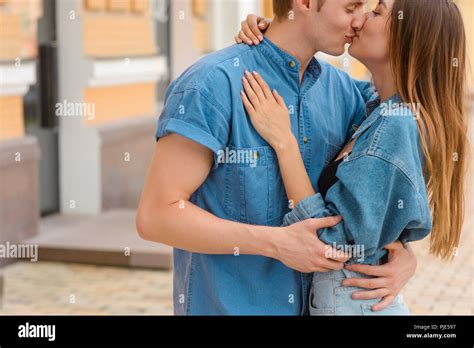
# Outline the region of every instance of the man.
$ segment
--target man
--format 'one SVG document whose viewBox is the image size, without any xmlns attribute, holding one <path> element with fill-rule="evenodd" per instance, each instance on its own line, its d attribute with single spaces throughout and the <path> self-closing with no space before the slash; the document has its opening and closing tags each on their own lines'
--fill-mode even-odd
<svg viewBox="0 0 474 348">
<path fill-rule="evenodd" d="M 244 71 L 258 71 L 272 88 L 277 88 L 289 107 L 293 132 L 298 140 L 305 165 L 315 188 L 322 169 L 338 152 L 364 118 L 364 100 L 354 81 L 344 73 L 313 58 L 318 51 L 338 56 L 344 52 L 344 46 L 364 23 L 364 0 L 275 0 L 274 5 L 276 18 L 259 46 L 235 45 L 207 56 L 192 66 L 170 85 L 156 132 L 157 143 L 137 215 L 137 230 L 142 238 L 174 246 L 174 314 L 213 314 L 308 315 L 308 298 L 311 273 L 343 268 L 346 257 L 332 250 L 318 239 L 315 230 L 339 223 L 339 218 L 310 219 L 287 227 L 278 227 L 289 206 L 279 171 L 275 153 L 253 128 L 240 99 Z M 383 284 L 390 292 L 377 309 L 387 306 L 415 271 L 416 261 L 411 251 L 397 244 L 391 247 L 390 263 L 382 266 L 362 266 L 358 271 L 379 276 L 378 285 Z M 350 279 L 348 285 L 374 287 L 370 280 Z M 374 293 L 364 291 L 361 296 L 369 299 Z M 239 153 L 250 153 L 247 159 Z"/>
</svg>

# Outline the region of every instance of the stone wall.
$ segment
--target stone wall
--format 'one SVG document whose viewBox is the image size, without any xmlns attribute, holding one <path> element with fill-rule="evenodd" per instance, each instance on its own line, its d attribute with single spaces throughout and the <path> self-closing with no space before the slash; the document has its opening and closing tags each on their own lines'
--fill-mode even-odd
<svg viewBox="0 0 474 348">
<path fill-rule="evenodd" d="M 20 138 L 0 141 L 0 244 L 5 244 L 7 241 L 11 243 L 18 243 L 37 234 L 39 218 L 38 181 L 38 164 L 40 152 L 36 138 L 31 136 L 28 136 Z M 7 259 L 0 258 L 0 267 L 12 261 Z"/>
</svg>

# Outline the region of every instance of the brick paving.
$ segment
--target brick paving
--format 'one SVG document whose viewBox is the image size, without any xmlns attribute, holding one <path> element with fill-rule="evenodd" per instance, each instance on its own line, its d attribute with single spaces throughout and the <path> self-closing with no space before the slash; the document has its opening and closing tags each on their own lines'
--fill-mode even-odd
<svg viewBox="0 0 474 348">
<path fill-rule="evenodd" d="M 69 263 L 47 262 L 41 262 L 33 263 L 24 261 L 15 263 L 4 268 L 4 292 L 3 307 L 0 311 L 1 314 L 117 314 L 172 314 L 172 271 L 156 271 L 105 266 L 99 266 Z"/>
<path fill-rule="evenodd" d="M 403 295 L 410 309 L 413 314 L 446 315 L 470 315 L 474 314 L 473 271 L 473 235 L 470 230 L 466 230 L 464 234 L 459 248 L 457 254 L 451 262 L 443 261 L 428 254 L 428 240 L 424 241 L 416 242 L 413 246 L 417 255 L 418 263 L 417 272 L 404 289 Z"/>
</svg>

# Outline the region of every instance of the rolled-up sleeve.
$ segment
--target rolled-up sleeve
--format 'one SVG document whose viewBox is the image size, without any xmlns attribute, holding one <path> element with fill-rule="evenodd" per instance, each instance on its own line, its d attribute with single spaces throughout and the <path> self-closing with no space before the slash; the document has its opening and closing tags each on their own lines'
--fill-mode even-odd
<svg viewBox="0 0 474 348">
<path fill-rule="evenodd" d="M 158 120 L 157 129 L 155 135 L 156 140 L 170 133 L 175 133 L 190 139 L 210 149 L 215 155 L 224 148 L 228 141 L 230 116 L 210 95 L 196 88 L 192 88 L 182 91 L 169 93 L 165 102 L 164 108 Z"/>
<path fill-rule="evenodd" d="M 327 244 L 340 246 L 349 245 L 363 246 L 364 257 L 370 256 L 388 244 L 399 239 L 405 242 L 424 238 L 431 231 L 431 221 L 423 203 L 423 198 L 407 176 L 395 165 L 375 156 L 368 155 L 342 163 L 339 167 L 337 173 L 338 181 L 328 190 L 325 199 L 318 193 L 303 200 L 290 212 L 284 216 L 284 225 L 307 219 L 341 215 L 343 219 L 341 223 L 332 227 L 320 229 L 318 233 L 319 238 Z"/>
</svg>

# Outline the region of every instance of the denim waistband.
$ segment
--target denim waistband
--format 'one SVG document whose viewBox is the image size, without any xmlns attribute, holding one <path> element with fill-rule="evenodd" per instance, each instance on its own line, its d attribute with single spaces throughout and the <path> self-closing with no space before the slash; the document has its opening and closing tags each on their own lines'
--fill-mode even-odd
<svg viewBox="0 0 474 348">
<path fill-rule="evenodd" d="M 344 268 L 341 270 L 333 270 L 326 272 L 317 272 L 313 274 L 313 281 L 315 280 L 319 281 L 328 280 L 342 280 L 348 278 L 373 278 L 373 276 L 368 275 L 348 270 Z"/>
<path fill-rule="evenodd" d="M 350 278 L 359 277 L 361 276 L 361 274 L 351 271 L 344 269 L 340 270 L 334 270 L 326 272 L 317 272 L 313 274 L 313 281 L 335 280 L 342 280 L 346 278 Z"/>
</svg>

